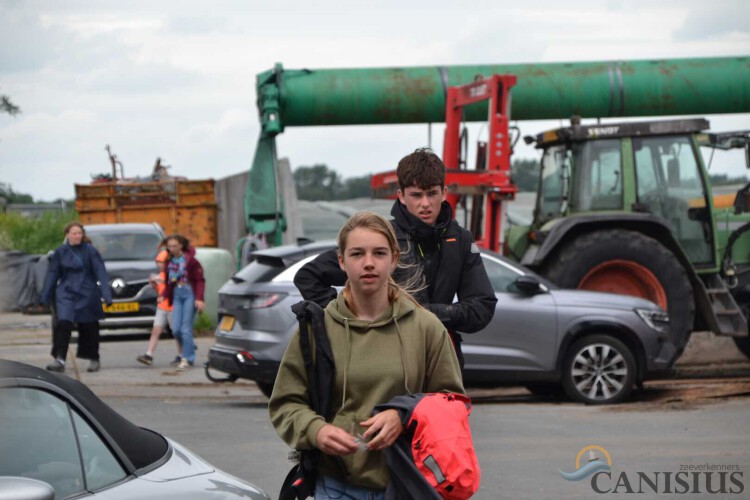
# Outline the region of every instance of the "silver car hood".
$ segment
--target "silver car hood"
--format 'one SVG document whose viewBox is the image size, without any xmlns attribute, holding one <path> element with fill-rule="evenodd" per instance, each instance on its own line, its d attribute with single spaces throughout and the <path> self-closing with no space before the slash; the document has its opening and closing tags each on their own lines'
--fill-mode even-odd
<svg viewBox="0 0 750 500">
<path fill-rule="evenodd" d="M 550 292 L 558 306 L 563 307 L 582 307 L 593 308 L 614 309 L 633 310 L 634 308 L 651 309 L 660 307 L 654 303 L 644 299 L 629 296 L 599 292 L 580 290 L 556 289 Z"/>
</svg>

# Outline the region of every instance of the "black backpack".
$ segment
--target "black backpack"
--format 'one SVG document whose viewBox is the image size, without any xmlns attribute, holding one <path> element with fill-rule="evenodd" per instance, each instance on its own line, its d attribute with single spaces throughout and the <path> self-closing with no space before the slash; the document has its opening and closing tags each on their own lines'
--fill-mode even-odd
<svg viewBox="0 0 750 500">
<path fill-rule="evenodd" d="M 311 301 L 304 301 L 293 305 L 292 310 L 297 317 L 299 324 L 299 339 L 301 351 L 304 358 L 308 382 L 309 401 L 313 410 L 330 422 L 332 418 L 330 407 L 330 400 L 335 379 L 335 367 L 333 355 L 325 326 L 323 309 L 317 304 Z M 299 462 L 294 466 L 285 479 L 279 494 L 279 500 L 300 500 L 313 496 L 316 482 L 316 465 L 322 452 L 316 449 L 297 451 Z M 312 327 L 315 353 L 314 360 L 312 353 L 309 326 Z"/>
</svg>

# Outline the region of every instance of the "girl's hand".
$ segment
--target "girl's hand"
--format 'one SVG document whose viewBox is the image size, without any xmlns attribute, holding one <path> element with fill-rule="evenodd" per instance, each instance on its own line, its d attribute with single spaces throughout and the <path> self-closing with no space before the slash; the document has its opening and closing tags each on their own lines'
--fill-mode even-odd
<svg viewBox="0 0 750 500">
<path fill-rule="evenodd" d="M 316 436 L 316 445 L 320 450 L 329 455 L 334 455 L 341 456 L 355 453 L 359 450 L 359 446 L 355 438 L 350 434 L 342 429 L 331 424 L 325 424 L 318 432 Z"/>
<path fill-rule="evenodd" d="M 195 302 L 195 307 L 198 312 L 202 312 L 203 311 L 205 307 L 205 303 L 203 301 L 197 300 Z"/>
<path fill-rule="evenodd" d="M 371 450 L 381 450 L 392 445 L 403 431 L 403 426 L 398 412 L 394 409 L 390 409 L 379 413 L 359 425 L 368 428 L 363 435 L 368 440 L 367 448 Z"/>
</svg>

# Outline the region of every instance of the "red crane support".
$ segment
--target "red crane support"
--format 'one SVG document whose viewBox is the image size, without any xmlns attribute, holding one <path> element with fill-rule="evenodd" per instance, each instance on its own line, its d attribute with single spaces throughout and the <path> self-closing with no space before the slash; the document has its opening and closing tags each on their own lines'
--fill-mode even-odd
<svg viewBox="0 0 750 500">
<path fill-rule="evenodd" d="M 443 161 L 446 167 L 446 186 L 448 193 L 447 199 L 454 211 L 461 195 L 472 195 L 472 228 L 478 245 L 497 252 L 501 251 L 503 242 L 501 228 L 505 208 L 502 202 L 513 200 L 518 189 L 511 181 L 510 159 L 512 151 L 509 136 L 511 89 L 517 82 L 516 75 L 494 75 L 488 78 L 482 78 L 468 84 L 448 88 L 446 106 L 446 124 L 443 154 Z M 488 99 L 488 118 L 489 138 L 485 150 L 484 161 L 475 170 L 461 169 L 461 135 L 460 130 L 464 107 Z M 394 197 L 398 188 L 395 170 L 373 175 L 371 183 L 374 197 Z"/>
</svg>

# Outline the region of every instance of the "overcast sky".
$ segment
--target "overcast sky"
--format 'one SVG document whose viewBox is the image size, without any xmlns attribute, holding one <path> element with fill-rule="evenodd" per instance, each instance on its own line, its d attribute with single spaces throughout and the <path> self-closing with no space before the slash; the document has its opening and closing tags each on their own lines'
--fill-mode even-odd
<svg viewBox="0 0 750 500">
<path fill-rule="evenodd" d="M 110 1 L 0 0 L 0 94 L 8 95 L 23 111 L 16 118 L 0 113 L 0 180 L 38 199 L 74 198 L 74 183 L 89 183 L 92 174 L 111 171 L 104 147 L 108 144 L 124 164 L 126 176 L 148 176 L 157 157 L 172 166 L 171 173 L 192 178 L 219 178 L 249 169 L 259 129 L 255 105 L 255 76 L 280 61 L 286 69 L 592 61 L 750 55 L 750 10 L 745 2 L 680 0 L 487 2 L 427 1 L 185 1 Z M 278 139 L 279 156 L 289 157 L 293 167 L 323 162 L 347 177 L 391 169 L 402 155 L 427 143 L 427 125 L 288 128 Z M 709 116 L 715 130 L 750 128 L 750 115 Z M 560 122 L 519 122 L 524 134 L 534 134 Z M 433 125 L 433 148 L 440 152 L 442 129 Z M 535 151 L 520 146 L 516 156 L 536 156 Z"/>
</svg>

